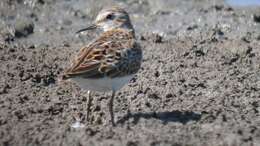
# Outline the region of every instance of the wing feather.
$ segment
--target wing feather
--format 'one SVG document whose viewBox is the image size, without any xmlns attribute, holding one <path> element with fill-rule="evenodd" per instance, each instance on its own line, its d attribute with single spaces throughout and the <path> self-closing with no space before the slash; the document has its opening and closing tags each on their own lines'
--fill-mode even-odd
<svg viewBox="0 0 260 146">
<path fill-rule="evenodd" d="M 121 74 L 120 71 L 119 66 L 118 66 L 125 56 L 119 53 L 129 48 L 133 47 L 134 38 L 132 37 L 125 38 L 126 34 L 122 33 L 123 31 L 119 30 L 121 31 L 107 32 L 105 33 L 99 38 L 95 41 L 90 44 L 86 47 L 81 48 L 78 54 L 75 59 L 72 63 L 71 67 L 66 70 L 63 76 L 64 79 L 80 76 L 87 78 L 97 78 L 102 77 L 109 74 L 114 76 L 115 75 Z M 120 39 L 119 39 L 121 35 L 125 36 Z"/>
</svg>

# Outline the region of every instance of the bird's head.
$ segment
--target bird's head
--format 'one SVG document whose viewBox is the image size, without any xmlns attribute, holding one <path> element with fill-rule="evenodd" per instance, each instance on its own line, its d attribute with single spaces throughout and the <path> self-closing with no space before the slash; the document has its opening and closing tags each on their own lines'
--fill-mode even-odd
<svg viewBox="0 0 260 146">
<path fill-rule="evenodd" d="M 122 29 L 126 29 L 130 31 L 133 31 L 133 27 L 130 20 L 128 13 L 123 9 L 118 7 L 111 7 L 113 8 L 109 8 L 101 10 L 97 16 L 93 24 L 88 27 L 78 31 L 77 33 L 87 30 L 96 29 L 96 28 L 100 28 L 104 31 L 108 31 L 114 29 L 120 28 Z"/>
</svg>

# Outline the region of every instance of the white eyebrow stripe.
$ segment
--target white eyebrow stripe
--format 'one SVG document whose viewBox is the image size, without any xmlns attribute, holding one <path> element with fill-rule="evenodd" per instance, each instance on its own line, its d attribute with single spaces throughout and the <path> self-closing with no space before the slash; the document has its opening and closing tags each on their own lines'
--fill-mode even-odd
<svg viewBox="0 0 260 146">
<path fill-rule="evenodd" d="M 110 13 L 112 12 L 104 12 L 106 13 L 102 13 L 102 15 L 99 14 L 96 19 L 96 21 L 99 21 L 105 18 L 103 17 L 106 16 Z"/>
</svg>

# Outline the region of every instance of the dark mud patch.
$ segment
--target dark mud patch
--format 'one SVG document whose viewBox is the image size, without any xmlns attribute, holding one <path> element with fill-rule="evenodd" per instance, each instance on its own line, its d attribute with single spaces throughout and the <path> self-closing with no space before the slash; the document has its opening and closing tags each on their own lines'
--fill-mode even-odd
<svg viewBox="0 0 260 146">
<path fill-rule="evenodd" d="M 213 37 L 199 40 L 195 38 L 179 38 L 179 40 L 166 40 L 160 44 L 153 41 L 154 36 L 144 36 L 153 40 L 140 40 L 144 48 L 144 59 L 142 69 L 131 83 L 118 93 L 115 102 L 115 108 L 117 123 L 117 127 L 113 128 L 106 124 L 107 114 L 107 98 L 109 94 L 96 93 L 92 108 L 91 120 L 88 124 L 84 119 L 86 108 L 86 99 L 83 92 L 78 96 L 73 96 L 77 87 L 70 83 L 64 83 L 58 84 L 57 78 L 68 62 L 68 57 L 72 55 L 74 51 L 67 47 L 28 48 L 6 45 L 1 46 L 1 90 L 1 99 L 0 103 L 1 109 L 1 138 L 2 144 L 17 145 L 72 145 L 76 143 L 83 145 L 98 144 L 105 145 L 109 143 L 117 145 L 137 143 L 137 145 L 157 145 L 161 144 L 198 145 L 227 144 L 244 145 L 257 143 L 259 138 L 258 120 L 259 114 L 259 80 L 260 49 L 258 41 L 244 42 L 240 40 L 217 40 Z M 73 117 L 76 113 L 81 115 L 86 127 L 76 130 L 69 126 L 74 122 Z"/>
</svg>

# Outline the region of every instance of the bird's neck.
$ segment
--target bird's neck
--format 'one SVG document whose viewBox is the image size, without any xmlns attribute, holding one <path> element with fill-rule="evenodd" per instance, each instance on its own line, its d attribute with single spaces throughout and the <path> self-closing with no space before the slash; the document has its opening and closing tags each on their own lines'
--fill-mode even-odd
<svg viewBox="0 0 260 146">
<path fill-rule="evenodd" d="M 112 28 L 105 31 L 104 29 L 104 33 L 116 32 L 114 31 L 118 32 L 119 31 L 123 33 L 126 33 L 132 36 L 132 38 L 135 38 L 135 33 L 134 29 L 120 28 L 122 27 L 118 28 Z"/>
<path fill-rule="evenodd" d="M 132 29 L 116 28 L 114 29 L 112 29 L 108 31 L 105 31 L 102 35 L 102 36 L 107 38 L 108 37 L 115 37 L 117 39 L 125 39 L 123 40 L 128 39 L 135 39 L 135 33 L 133 29 Z"/>
</svg>

